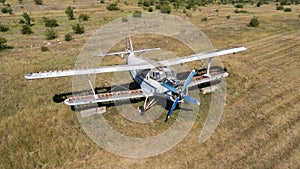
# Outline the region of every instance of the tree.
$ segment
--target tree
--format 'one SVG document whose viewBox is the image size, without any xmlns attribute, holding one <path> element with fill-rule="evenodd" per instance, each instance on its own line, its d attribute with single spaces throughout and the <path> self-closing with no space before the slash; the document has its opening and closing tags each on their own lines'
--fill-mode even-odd
<svg viewBox="0 0 300 169">
<path fill-rule="evenodd" d="M 32 20 L 28 13 L 24 12 L 23 13 L 22 15 L 23 19 L 20 19 L 19 23 L 22 24 L 29 25 L 27 26 L 32 26 L 33 24 L 32 25 Z"/>
<path fill-rule="evenodd" d="M 12 9 L 9 7 L 2 7 L 1 10 L 2 13 L 7 13 L 12 14 Z"/>
<path fill-rule="evenodd" d="M 7 39 L 6 39 L 2 37 L 0 37 L 0 49 L 5 49 L 6 47 L 6 45 Z"/>
<path fill-rule="evenodd" d="M 290 8 L 286 8 L 285 7 L 284 12 L 291 12 L 293 10 Z"/>
<path fill-rule="evenodd" d="M 43 3 L 43 0 L 34 0 L 35 2 L 35 4 L 40 5 L 44 4 Z"/>
<path fill-rule="evenodd" d="M 153 8 L 151 7 L 149 7 L 148 10 L 148 12 L 153 12 Z"/>
<path fill-rule="evenodd" d="M 284 10 L 284 7 L 281 5 L 280 5 L 276 7 L 276 10 Z"/>
<path fill-rule="evenodd" d="M 109 5 L 106 7 L 109 11 L 121 10 L 120 9 L 117 5 L 117 3 L 113 3 Z"/>
<path fill-rule="evenodd" d="M 88 14 L 82 13 L 81 13 L 78 19 L 80 20 L 78 21 L 88 21 L 89 17 L 90 18 Z"/>
<path fill-rule="evenodd" d="M 259 22 L 258 18 L 254 16 L 251 20 L 249 24 L 248 25 L 248 26 L 253 27 L 258 27 L 260 23 Z"/>
<path fill-rule="evenodd" d="M 73 25 L 72 28 L 75 34 L 80 34 L 84 33 L 84 27 L 79 25 L 80 24 L 75 24 L 77 25 Z"/>
<path fill-rule="evenodd" d="M 69 34 L 65 34 L 64 38 L 66 42 L 67 41 L 71 41 L 72 40 L 72 36 Z"/>
<path fill-rule="evenodd" d="M 48 47 L 44 46 L 40 46 L 42 47 L 40 48 L 42 52 L 48 51 L 49 50 Z"/>
<path fill-rule="evenodd" d="M 55 39 L 57 36 L 57 35 L 54 29 L 50 28 L 51 29 L 47 29 L 45 33 L 46 39 L 49 40 Z"/>
<path fill-rule="evenodd" d="M 46 27 L 56 27 L 60 25 L 58 24 L 56 19 L 52 19 L 45 17 L 42 18 L 44 23 Z"/>
<path fill-rule="evenodd" d="M 141 17 L 142 13 L 141 11 L 137 10 L 135 10 L 133 14 L 133 17 Z"/>
<path fill-rule="evenodd" d="M 238 8 L 243 8 L 243 4 L 236 4 L 235 7 Z"/>
<path fill-rule="evenodd" d="M 34 32 L 32 31 L 30 26 L 28 25 L 22 25 L 21 33 L 24 34 L 30 34 Z"/>
<path fill-rule="evenodd" d="M 169 5 L 165 4 L 166 5 L 162 5 L 160 9 L 161 13 L 165 13 L 170 14 L 171 10 L 171 7 Z"/>
<path fill-rule="evenodd" d="M 66 14 L 69 20 L 74 20 L 75 19 L 74 15 L 73 8 L 74 7 L 68 6 L 65 11 Z"/>
<path fill-rule="evenodd" d="M 5 32 L 9 30 L 9 28 L 5 25 L 0 24 L 0 32 Z"/>
<path fill-rule="evenodd" d="M 259 0 L 256 5 L 258 7 L 260 7 L 262 4 L 263 3 Z"/>
</svg>

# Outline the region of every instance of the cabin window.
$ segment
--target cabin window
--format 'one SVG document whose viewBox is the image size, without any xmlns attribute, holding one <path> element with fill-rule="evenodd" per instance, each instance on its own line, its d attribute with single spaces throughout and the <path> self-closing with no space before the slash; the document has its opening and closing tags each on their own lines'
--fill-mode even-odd
<svg viewBox="0 0 300 169">
<path fill-rule="evenodd" d="M 151 76 L 155 79 L 159 79 L 160 75 L 160 73 L 158 72 L 153 72 L 153 76 Z"/>
</svg>

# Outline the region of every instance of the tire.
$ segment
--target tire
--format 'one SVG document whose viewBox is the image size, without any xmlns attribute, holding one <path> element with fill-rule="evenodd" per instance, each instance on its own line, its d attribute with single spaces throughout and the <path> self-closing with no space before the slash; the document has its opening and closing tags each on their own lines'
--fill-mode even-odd
<svg viewBox="0 0 300 169">
<path fill-rule="evenodd" d="M 142 115 L 143 116 L 145 112 L 144 107 L 143 106 L 139 106 L 138 109 L 138 110 L 141 116 Z"/>
</svg>

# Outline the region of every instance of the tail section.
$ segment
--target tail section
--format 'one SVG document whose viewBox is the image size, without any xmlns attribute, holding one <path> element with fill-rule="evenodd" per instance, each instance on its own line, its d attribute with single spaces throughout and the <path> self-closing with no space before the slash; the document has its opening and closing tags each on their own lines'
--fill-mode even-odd
<svg viewBox="0 0 300 169">
<path fill-rule="evenodd" d="M 105 56 L 120 55 L 123 57 L 124 54 L 130 55 L 130 53 L 133 57 L 134 55 L 134 53 L 141 53 L 145 52 L 150 51 L 160 50 L 160 48 L 151 48 L 147 49 L 133 50 L 133 47 L 131 39 L 129 35 L 126 37 L 127 43 L 127 51 L 121 52 L 106 53 L 102 54 L 98 54 L 96 55 L 100 57 Z"/>
</svg>

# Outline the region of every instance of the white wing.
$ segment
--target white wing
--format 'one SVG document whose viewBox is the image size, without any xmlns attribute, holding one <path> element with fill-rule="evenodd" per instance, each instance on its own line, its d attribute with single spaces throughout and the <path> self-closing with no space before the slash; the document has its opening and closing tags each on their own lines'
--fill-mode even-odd
<svg viewBox="0 0 300 169">
<path fill-rule="evenodd" d="M 154 68 L 157 67 L 153 64 L 149 63 L 140 63 L 142 64 L 130 65 L 123 65 L 107 66 L 95 68 L 81 69 L 77 69 L 69 70 L 44 72 L 30 73 L 25 75 L 25 78 L 30 79 L 34 79 L 47 78 L 56 77 L 71 76 L 78 75 L 91 74 L 106 73 L 110 72 L 127 71 L 133 70 L 144 69 Z M 185 63 L 198 60 L 210 58 L 223 55 L 234 53 L 246 50 L 246 48 L 244 47 L 237 47 L 228 49 L 209 52 L 200 53 L 188 56 L 172 59 L 162 61 L 158 62 L 163 65 L 168 66 Z"/>
<path fill-rule="evenodd" d="M 132 70 L 143 69 L 154 68 L 155 66 L 145 63 L 146 64 L 128 65 L 122 65 L 110 66 L 106 66 L 97 68 L 77 69 L 67 70 L 63 70 L 44 72 L 30 73 L 25 75 L 25 78 L 28 79 L 36 79 L 45 78 L 58 77 L 69 76 L 80 75 L 91 74 L 106 73 L 110 72 L 127 71 Z"/>
<path fill-rule="evenodd" d="M 145 97 L 145 96 L 140 88 L 136 90 L 121 91 L 117 92 L 105 93 L 97 94 L 97 98 L 96 99 L 94 95 L 81 96 L 77 96 L 69 98 L 64 101 L 65 104 L 73 106 L 75 105 L 79 105 L 93 103 L 103 102 L 119 100 L 124 100 L 128 99 Z"/>
<path fill-rule="evenodd" d="M 166 66 L 168 66 L 180 64 L 194 61 L 199 60 L 206 59 L 214 57 L 223 55 L 230 54 L 246 50 L 248 48 L 242 47 L 237 47 L 228 49 L 223 50 L 219 50 L 210 52 L 199 53 L 188 56 L 172 59 L 161 61 L 160 63 Z"/>
</svg>

